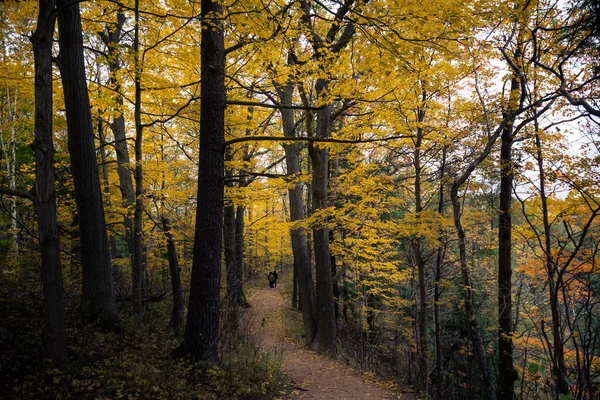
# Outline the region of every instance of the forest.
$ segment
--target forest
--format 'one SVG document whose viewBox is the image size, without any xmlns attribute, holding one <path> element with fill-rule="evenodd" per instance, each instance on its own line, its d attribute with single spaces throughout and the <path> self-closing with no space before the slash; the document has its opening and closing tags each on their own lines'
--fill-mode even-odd
<svg viewBox="0 0 600 400">
<path fill-rule="evenodd" d="M 596 0 L 337 0 L 3 0 L 0 11 L 0 397 L 10 399 L 362 399 L 374 384 L 369 398 L 418 399 L 600 399 L 600 2 Z M 321 384 L 300 377 L 325 365 Z M 279 284 L 270 289 L 267 274 L 277 270 Z M 347 385 L 335 377 L 348 368 Z"/>
</svg>

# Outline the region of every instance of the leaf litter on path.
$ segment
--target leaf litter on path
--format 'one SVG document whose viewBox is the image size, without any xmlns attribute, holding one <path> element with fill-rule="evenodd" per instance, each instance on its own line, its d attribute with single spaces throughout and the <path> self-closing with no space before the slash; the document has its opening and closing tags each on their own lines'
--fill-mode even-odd
<svg viewBox="0 0 600 400">
<path fill-rule="evenodd" d="M 378 381 L 372 375 L 319 355 L 294 343 L 291 339 L 286 337 L 286 329 L 282 313 L 290 312 L 280 290 L 285 287 L 285 283 L 281 283 L 274 289 L 268 287 L 257 289 L 251 296 L 250 302 L 252 306 L 245 315 L 248 320 L 251 331 L 261 345 L 279 352 L 283 351 L 283 369 L 291 389 L 282 399 L 290 400 L 301 399 L 333 399 L 348 400 L 371 399 L 396 399 L 409 400 L 418 399 L 417 396 L 388 382 Z"/>
</svg>

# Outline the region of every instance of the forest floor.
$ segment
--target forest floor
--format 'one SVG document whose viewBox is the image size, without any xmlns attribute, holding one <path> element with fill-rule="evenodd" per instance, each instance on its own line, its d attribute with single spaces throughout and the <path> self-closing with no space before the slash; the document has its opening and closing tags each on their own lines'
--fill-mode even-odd
<svg viewBox="0 0 600 400">
<path fill-rule="evenodd" d="M 280 283 L 276 289 L 272 289 L 267 286 L 254 290 L 251 295 L 249 301 L 252 306 L 245 315 L 247 325 L 257 343 L 274 353 L 283 354 L 283 371 L 286 377 L 289 390 L 282 399 L 394 399 L 411 400 L 419 398 L 405 388 L 401 388 L 392 382 L 377 379 L 371 374 L 350 367 L 333 360 L 320 356 L 296 343 L 290 335 L 292 321 L 286 313 L 298 313 L 289 307 L 283 295 L 286 289 L 286 283 Z"/>
</svg>

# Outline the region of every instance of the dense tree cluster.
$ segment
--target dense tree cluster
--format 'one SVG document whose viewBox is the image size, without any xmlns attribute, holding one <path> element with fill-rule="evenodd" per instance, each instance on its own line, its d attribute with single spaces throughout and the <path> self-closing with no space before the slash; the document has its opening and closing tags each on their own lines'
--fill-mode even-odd
<svg viewBox="0 0 600 400">
<path fill-rule="evenodd" d="M 81 320 L 116 332 L 130 315 L 139 329 L 147 323 L 154 302 L 170 303 L 169 329 L 178 341 L 171 354 L 192 359 L 206 368 L 219 363 L 223 338 L 242 329 L 240 308 L 247 307 L 248 282 L 277 267 L 289 284 L 289 302 L 301 313 L 306 347 L 412 385 L 430 398 L 545 399 L 593 399 L 600 394 L 600 98 L 599 7 L 597 1 L 403 1 L 384 0 L 183 2 L 38 0 L 2 2 L 0 98 L 0 256 L 4 286 L 39 271 L 43 301 L 43 354 L 59 369 L 69 368 L 70 350 L 65 298 L 77 300 Z"/>
</svg>

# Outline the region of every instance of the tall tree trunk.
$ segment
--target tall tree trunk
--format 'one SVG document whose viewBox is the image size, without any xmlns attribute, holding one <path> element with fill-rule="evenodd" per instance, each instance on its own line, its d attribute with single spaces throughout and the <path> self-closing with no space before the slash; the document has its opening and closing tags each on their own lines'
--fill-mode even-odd
<svg viewBox="0 0 600 400">
<path fill-rule="evenodd" d="M 453 212 L 454 222 L 458 238 L 460 265 L 463 284 L 463 294 L 473 349 L 480 365 L 485 387 L 486 397 L 490 400 L 495 400 L 495 392 L 489 367 L 484 341 L 475 311 L 473 301 L 474 290 L 470 276 L 470 271 L 467 264 L 466 243 L 466 234 L 461 221 L 461 210 L 458 192 L 459 187 L 456 180 L 451 189 L 451 197 Z"/>
<path fill-rule="evenodd" d="M 16 188 L 16 168 L 17 164 L 16 141 L 16 127 L 14 123 L 16 119 L 17 107 L 17 89 L 15 89 L 14 104 L 12 112 L 11 137 L 10 143 L 11 163 L 11 174 L 9 178 L 9 187 Z M 13 197 L 12 201 L 10 203 L 10 209 L 13 237 L 13 248 L 18 255 L 19 249 L 19 240 L 17 212 L 17 199 Z"/>
<path fill-rule="evenodd" d="M 235 240 L 236 262 L 236 279 L 239 284 L 236 293 L 237 301 L 239 306 L 246 308 L 250 307 L 245 294 L 243 286 L 244 279 L 243 275 L 244 271 L 244 265 L 245 219 L 245 206 L 241 204 L 236 207 L 235 224 Z M 240 179 L 239 186 L 240 188 L 248 186 L 248 179 L 247 175 L 244 171 L 240 171 Z M 251 155 L 248 150 L 248 146 L 244 146 L 242 161 L 246 163 L 250 161 Z M 250 135 L 250 131 L 247 128 L 246 135 Z"/>
<path fill-rule="evenodd" d="M 513 365 L 513 353 L 512 338 L 513 334 L 512 299 L 512 233 L 511 210 L 513 179 L 512 150 L 514 118 L 509 117 L 511 105 L 508 112 L 503 117 L 509 121 L 502 130 L 500 158 L 500 192 L 499 197 L 500 201 L 498 235 L 498 344 L 499 355 L 498 362 L 498 398 L 512 400 L 514 396 L 514 383 L 518 377 Z M 513 77 L 511 81 L 510 104 L 514 103 L 520 87 L 518 77 Z"/>
<path fill-rule="evenodd" d="M 337 330 L 339 319 L 339 304 L 340 292 L 338 283 L 341 276 L 337 276 L 338 272 L 336 261 L 336 257 L 333 254 L 330 256 L 331 260 L 331 267 L 333 280 L 332 283 L 332 290 L 334 302 L 334 310 L 336 329 Z M 330 228 L 329 233 L 329 238 L 330 244 L 333 243 L 335 239 L 334 234 L 334 230 Z"/>
<path fill-rule="evenodd" d="M 131 171 L 129 166 L 130 162 L 126 136 L 124 115 L 122 111 L 123 105 L 123 97 L 120 93 L 121 87 L 118 75 L 121 68 L 118 48 L 121 40 L 122 30 L 125 20 L 125 16 L 121 8 L 117 13 L 117 20 L 115 24 L 107 27 L 106 32 L 101 35 L 102 39 L 107 47 L 108 55 L 109 81 L 112 87 L 114 85 L 117 106 L 120 112 L 110 125 L 114 138 L 114 146 L 116 154 L 117 164 L 117 171 L 119 178 L 119 188 L 121 193 L 122 203 L 127 211 L 124 215 L 125 238 L 127 243 L 130 257 L 134 254 L 133 221 L 131 214 L 135 200 L 135 194 Z"/>
<path fill-rule="evenodd" d="M 317 329 L 315 295 L 311 264 L 308 249 L 308 242 L 304 228 L 297 227 L 291 230 L 291 238 L 295 272 L 300 294 L 300 306 L 302 310 L 305 342 L 308 346 L 313 342 Z M 291 222 L 303 221 L 305 217 L 301 183 L 297 181 L 293 186 L 288 186 L 288 191 Z M 284 145 L 286 160 L 287 176 L 296 179 L 300 176 L 299 146 L 296 142 Z M 294 115 L 292 109 L 280 109 L 282 119 L 284 136 L 289 137 L 296 137 Z M 276 88 L 282 105 L 291 105 L 294 85 L 289 83 L 285 86 Z"/>
<path fill-rule="evenodd" d="M 335 254 L 330 256 L 331 260 L 331 265 L 333 281 L 333 287 L 332 287 L 334 302 L 335 319 L 336 329 L 337 331 L 339 320 L 339 306 L 340 292 L 338 283 L 341 276 L 338 276 L 338 271 Z M 339 170 L 339 155 L 336 155 L 333 161 L 329 163 L 328 178 L 331 182 L 337 182 Z M 336 190 L 334 185 L 334 189 L 330 192 L 329 196 L 331 203 L 335 204 L 337 196 Z M 330 245 L 335 241 L 334 229 L 329 229 L 329 237 Z M 340 129 L 344 126 L 342 125 Z"/>
<path fill-rule="evenodd" d="M 234 331 L 238 328 L 238 309 L 239 305 L 238 298 L 238 288 L 241 282 L 237 281 L 238 273 L 236 243 L 236 208 L 234 203 L 229 198 L 224 209 L 224 251 L 226 271 L 227 292 L 227 302 L 228 328 Z M 225 172 L 226 183 L 228 187 L 233 188 L 234 185 L 232 181 L 233 171 L 231 168 L 227 168 Z M 225 161 L 232 161 L 231 149 L 226 149 L 225 157 Z"/>
<path fill-rule="evenodd" d="M 75 210 L 72 215 L 69 234 L 70 244 L 70 254 L 69 258 L 70 264 L 70 271 L 73 272 L 77 268 L 81 267 L 81 260 L 79 256 L 81 251 L 80 243 L 79 224 L 79 219 L 78 215 Z"/>
<path fill-rule="evenodd" d="M 437 371 L 435 383 L 436 391 L 436 398 L 442 399 L 444 377 L 443 366 L 442 340 L 441 333 L 441 326 L 439 305 L 441 294 L 440 290 L 442 275 L 442 266 L 445 248 L 441 245 L 437 249 L 435 272 L 434 293 L 433 309 L 434 307 L 434 321 L 436 352 L 436 371 Z M 445 175 L 447 151 L 446 144 L 443 149 L 441 165 L 438 208 L 438 212 L 442 217 L 444 213 L 444 199 Z M 440 239 L 440 243 L 444 243 L 446 238 L 444 234 Z"/>
<path fill-rule="evenodd" d="M 86 81 L 82 33 L 79 5 L 68 0 L 58 0 L 58 9 L 59 44 L 60 50 L 58 61 L 61 71 L 61 78 L 63 83 L 68 132 L 68 141 L 80 229 L 83 276 L 82 305 L 84 313 L 91 318 L 99 317 L 108 318 L 116 317 L 117 313 L 108 240 L 95 149 L 91 113 Z"/>
<path fill-rule="evenodd" d="M 293 283 L 292 292 L 292 300 L 291 304 L 293 309 L 298 309 L 298 274 L 297 265 L 294 259 L 292 274 L 293 272 L 292 285 Z"/>
<path fill-rule="evenodd" d="M 141 80 L 142 60 L 140 59 L 139 40 L 139 0 L 135 0 L 135 17 L 133 49 L 135 58 L 135 96 L 134 109 L 135 131 L 135 193 L 135 203 L 133 223 L 133 239 L 134 249 L 132 263 L 132 293 L 134 308 L 134 312 L 137 317 L 138 323 L 141 323 L 143 313 L 144 281 L 144 264 L 143 222 L 144 200 L 142 153 L 143 135 L 143 128 L 141 120 Z"/>
<path fill-rule="evenodd" d="M 512 123 L 517 115 L 523 112 L 523 104 L 525 99 L 524 95 L 513 97 L 515 91 L 511 91 L 511 98 L 510 113 L 504 114 L 501 123 L 493 132 L 488 129 L 487 141 L 484 147 L 454 180 L 450 193 L 454 223 L 458 238 L 460 265 L 463 282 L 463 293 L 465 301 L 465 309 L 468 320 L 474 352 L 479 361 L 484 382 L 485 392 L 486 397 L 491 400 L 495 399 L 497 394 L 494 389 L 483 338 L 475 311 L 473 301 L 474 290 L 471 280 L 466 256 L 466 233 L 461 221 L 461 207 L 458 193 L 460 188 L 468 179 L 481 162 L 488 157 L 497 139 L 507 126 Z"/>
<path fill-rule="evenodd" d="M 5 162 L 8 179 L 8 187 L 12 190 L 16 190 L 16 127 L 15 127 L 17 108 L 17 95 L 18 91 L 15 87 L 14 104 L 11 104 L 10 88 L 6 86 L 7 110 L 7 117 L 10 128 L 10 141 L 7 147 L 2 134 L 0 134 L 0 144 Z M 16 196 L 12 196 L 9 200 L 9 213 L 11 220 L 11 227 L 12 243 L 15 254 L 18 254 L 19 248 L 18 222 L 17 217 L 17 200 Z"/>
<path fill-rule="evenodd" d="M 57 218 L 54 161 L 54 150 L 52 134 L 53 122 L 52 98 L 53 94 L 52 79 L 52 45 L 55 22 L 54 12 L 56 3 L 52 0 L 40 0 L 37 27 L 31 38 L 34 54 L 35 80 L 35 138 L 33 144 L 36 162 L 36 183 L 41 264 L 41 275 L 44 299 L 44 328 L 43 333 L 44 353 L 58 368 L 63 368 L 68 360 L 62 280 L 60 262 L 60 248 Z"/>
<path fill-rule="evenodd" d="M 108 171 L 106 151 L 106 146 L 105 148 L 106 141 L 104 133 L 104 128 L 102 119 L 99 114 L 97 122 L 97 132 L 101 147 L 100 150 L 100 155 L 102 175 L 102 186 L 104 195 L 107 196 L 107 205 L 110 209 L 111 203 L 109 198 L 110 194 L 110 189 Z M 117 254 L 117 249 L 114 235 L 109 238 L 109 246 L 112 259 L 116 258 Z M 115 276 L 115 280 L 119 272 L 116 267 L 113 272 Z"/>
<path fill-rule="evenodd" d="M 167 239 L 167 251 L 172 293 L 172 308 L 169 326 L 177 335 L 183 327 L 184 317 L 184 300 L 180 275 L 180 270 L 178 262 L 178 258 L 175 240 L 172 234 L 170 221 L 166 216 L 161 216 L 164 234 Z"/>
<path fill-rule="evenodd" d="M 171 282 L 172 302 L 172 307 L 170 319 L 168 327 L 172 329 L 177 336 L 181 330 L 184 322 L 184 299 L 180 276 L 180 271 L 176 244 L 172 233 L 172 229 L 170 221 L 166 215 L 164 209 L 164 202 L 162 198 L 159 203 L 160 207 L 161 221 L 164 234 L 167 240 L 167 253 L 169 268 L 169 273 Z M 165 191 L 166 187 L 165 172 L 163 170 L 160 189 Z M 164 146 L 160 145 L 160 162 L 165 163 L 165 159 Z M 163 293 L 166 293 L 167 289 L 165 271 L 163 268 Z M 161 135 L 161 142 L 164 140 L 163 135 Z"/>
<path fill-rule="evenodd" d="M 244 237 L 245 221 L 244 223 L 245 206 L 239 204 L 236 209 L 235 227 L 236 251 L 236 280 L 240 283 L 237 292 L 237 297 L 238 305 L 246 308 L 250 306 L 245 295 L 243 285 L 244 279 L 243 275 L 244 269 L 244 260 L 243 256 L 244 252 Z"/>
<path fill-rule="evenodd" d="M 417 269 L 419 294 L 418 327 L 418 341 L 419 379 L 423 393 L 427 395 L 428 385 L 427 340 L 427 291 L 425 275 L 425 261 L 422 254 L 423 248 L 423 238 L 419 233 L 418 236 L 413 238 L 412 242 Z M 415 195 L 415 211 L 419 220 L 420 214 L 423 210 L 421 195 L 421 148 L 423 137 L 422 123 L 424 122 L 425 115 L 425 111 L 419 108 L 417 111 L 418 120 L 417 135 L 415 139 L 414 146 L 413 163 L 415 171 L 414 191 Z M 425 91 L 423 91 L 422 98 L 424 104 L 426 97 Z"/>
<path fill-rule="evenodd" d="M 333 285 L 329 236 L 329 228 L 321 224 L 313 228 L 313 234 L 317 283 L 316 287 L 317 330 L 315 347 L 319 353 L 335 356 L 337 351 L 336 346 L 336 334 L 335 313 L 333 293 Z M 312 182 L 312 206 L 313 212 L 319 212 L 327 208 L 328 190 L 328 175 L 329 149 L 310 144 L 309 152 L 313 169 Z M 331 105 L 325 105 L 317 111 L 317 118 L 316 137 L 324 139 L 330 137 L 331 129 Z M 316 94 L 318 99 L 324 94 L 329 82 L 323 79 L 317 79 Z"/>
<path fill-rule="evenodd" d="M 223 155 L 224 137 L 225 64 L 224 49 L 224 35 L 221 22 L 209 15 L 220 15 L 222 11 L 220 3 L 209 0 L 201 0 L 201 17 L 204 24 L 211 24 L 202 28 L 201 51 L 201 113 L 200 154 L 193 263 L 188 311 L 184 339 L 179 352 L 190 354 L 194 359 L 210 364 L 218 363 L 218 350 L 221 265 L 223 222 L 224 184 L 224 159 Z"/>
<path fill-rule="evenodd" d="M 321 353 L 332 356 L 336 356 L 336 332 L 335 313 L 333 293 L 333 282 L 329 236 L 329 229 L 322 224 L 313 228 L 313 233 L 317 286 L 317 297 L 316 301 L 317 317 L 317 333 L 314 347 Z M 313 48 L 313 58 L 322 63 L 323 73 L 326 69 L 325 65 L 331 62 L 330 56 L 335 56 L 348 45 L 354 34 L 355 28 L 352 22 L 346 23 L 345 18 L 350 9 L 352 2 L 341 4 L 336 13 L 333 21 L 325 36 L 321 37 L 315 28 L 312 19 L 314 15 L 312 8 L 312 2 L 301 0 L 300 5 L 302 12 L 301 20 L 304 27 L 309 33 L 308 38 Z M 313 169 L 312 180 L 312 211 L 317 213 L 326 209 L 328 196 L 328 175 L 329 153 L 327 148 L 320 147 L 311 143 L 309 147 L 309 153 Z M 315 136 L 320 139 L 330 138 L 332 121 L 331 104 L 323 104 L 316 113 L 317 122 Z M 330 100 L 325 98 L 330 81 L 330 77 L 321 77 L 316 81 L 315 90 L 317 103 L 322 102 L 326 103 Z M 311 122 L 310 112 L 307 121 Z M 300 95 L 306 97 L 302 90 Z M 310 123 L 306 125 L 308 132 Z M 340 27 L 345 23 L 344 29 Z"/>
<path fill-rule="evenodd" d="M 566 380 L 566 367 L 564 357 L 564 345 L 562 335 L 562 320 L 558 304 L 559 284 L 557 273 L 557 267 L 554 259 L 551 240 L 552 240 L 547 197 L 545 189 L 545 184 L 546 178 L 541 141 L 537 119 L 535 119 L 535 132 L 536 155 L 538 166 L 540 193 L 540 197 L 542 208 L 542 215 L 544 230 L 544 242 L 545 265 L 548 277 L 548 284 L 550 303 L 552 326 L 552 345 L 549 344 L 548 348 L 552 362 L 552 372 L 555 382 L 557 394 L 568 394 L 569 392 Z M 542 320 L 542 332 L 545 329 Z"/>
</svg>

